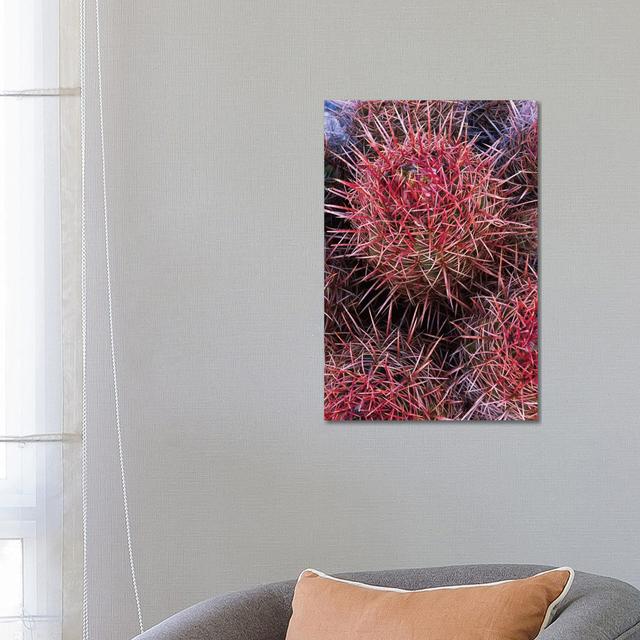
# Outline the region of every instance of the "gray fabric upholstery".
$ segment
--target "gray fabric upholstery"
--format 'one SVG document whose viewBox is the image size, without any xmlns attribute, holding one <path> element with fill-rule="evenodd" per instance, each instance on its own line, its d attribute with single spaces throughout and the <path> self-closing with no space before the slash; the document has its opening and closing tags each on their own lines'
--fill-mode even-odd
<svg viewBox="0 0 640 640">
<path fill-rule="evenodd" d="M 291 602 L 295 581 L 265 585 L 251 590 L 220 596 L 196 605 L 177 614 L 139 636 L 137 640 L 284 640 L 291 611 Z M 640 591 L 623 582 L 610 578 L 577 572 L 574 583 L 567 597 L 559 608 L 555 620 L 540 636 L 540 640 L 640 640 Z M 466 565 L 449 567 L 341 574 L 346 578 L 372 584 L 413 590 L 441 586 L 491 582 L 529 576 L 549 568 L 531 565 Z"/>
</svg>

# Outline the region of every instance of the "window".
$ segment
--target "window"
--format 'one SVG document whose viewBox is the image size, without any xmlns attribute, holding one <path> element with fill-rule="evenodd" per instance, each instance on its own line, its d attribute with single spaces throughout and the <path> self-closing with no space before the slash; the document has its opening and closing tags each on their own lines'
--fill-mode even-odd
<svg viewBox="0 0 640 640">
<path fill-rule="evenodd" d="M 67 70 L 59 39 L 61 22 L 75 3 L 64 0 L 23 0 L 0 3 L 0 220 L 0 640 L 58 640 L 62 638 L 65 591 L 63 575 L 71 571 L 65 560 L 78 552 L 69 553 L 64 513 L 68 493 L 63 494 L 63 461 L 69 454 L 65 443 L 78 442 L 77 426 L 65 420 L 65 387 L 77 384 L 76 368 L 65 362 L 65 335 L 62 318 L 76 313 L 62 305 L 66 274 L 63 267 L 69 256 L 63 256 L 62 246 L 75 247 L 72 236 L 63 239 L 64 218 L 77 193 L 76 178 L 67 171 L 69 146 L 73 147 L 69 101 L 78 100 L 73 88 L 60 88 Z M 77 524 L 71 535 L 77 537 Z"/>
</svg>

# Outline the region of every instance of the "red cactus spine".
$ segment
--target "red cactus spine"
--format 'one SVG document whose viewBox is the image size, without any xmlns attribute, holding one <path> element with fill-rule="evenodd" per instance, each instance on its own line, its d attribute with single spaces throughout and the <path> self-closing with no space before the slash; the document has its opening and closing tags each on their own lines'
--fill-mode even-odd
<svg viewBox="0 0 640 640">
<path fill-rule="evenodd" d="M 534 101 L 328 101 L 325 105 L 325 418 L 332 421 L 375 420 L 534 420 L 538 417 L 537 228 L 537 107 Z"/>
<path fill-rule="evenodd" d="M 335 334 L 325 341 L 325 419 L 331 421 L 376 420 L 436 420 L 445 419 L 452 413 L 451 406 L 454 401 L 448 387 L 447 379 L 434 354 L 438 342 L 419 346 L 409 344 L 398 332 L 384 337 L 380 335 L 348 335 Z"/>
<path fill-rule="evenodd" d="M 537 281 L 531 272 L 523 281 L 519 275 L 497 295 L 478 296 L 474 301 L 474 314 L 457 322 L 461 335 L 459 380 L 462 389 L 473 403 L 465 417 L 476 419 L 503 420 L 536 420 L 538 413 L 538 303 Z"/>
<path fill-rule="evenodd" d="M 502 182 L 494 176 L 492 158 L 478 155 L 469 143 L 457 140 L 448 132 L 434 132 L 413 129 L 408 122 L 406 139 L 400 143 L 391 131 L 383 145 L 372 142 L 373 158 L 359 152 L 353 170 L 355 180 L 343 182 L 344 187 L 340 194 L 348 202 L 347 206 L 329 205 L 330 212 L 347 220 L 351 228 L 339 232 L 346 253 L 366 261 L 372 278 L 396 295 L 404 296 L 414 303 L 427 304 L 433 297 L 445 297 L 453 304 L 459 304 L 473 283 L 496 275 L 497 264 L 513 248 L 515 236 L 525 227 L 505 219 L 506 199 L 501 190 Z"/>
</svg>

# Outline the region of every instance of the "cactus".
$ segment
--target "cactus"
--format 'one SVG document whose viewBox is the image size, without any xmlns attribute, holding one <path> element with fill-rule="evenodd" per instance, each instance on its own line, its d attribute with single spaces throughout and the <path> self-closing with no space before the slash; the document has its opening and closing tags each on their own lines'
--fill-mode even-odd
<svg viewBox="0 0 640 640">
<path fill-rule="evenodd" d="M 495 159 L 479 156 L 468 142 L 456 140 L 447 130 L 435 133 L 412 128 L 407 122 L 407 136 L 402 142 L 395 139 L 392 131 L 381 145 L 371 140 L 373 152 L 371 157 L 357 151 L 352 181 L 342 181 L 342 190 L 333 190 L 347 205 L 328 205 L 328 211 L 349 222 L 349 228 L 339 232 L 348 253 L 367 262 L 371 273 L 396 296 L 401 294 L 414 304 L 429 304 L 434 297 L 445 297 L 452 304 L 463 304 L 474 284 L 495 277 L 500 260 L 514 250 L 519 233 L 527 232 L 525 226 L 509 220 L 506 214 L 506 196 L 502 189 L 503 181 L 494 175 Z"/>
<path fill-rule="evenodd" d="M 325 340 L 325 419 L 330 421 L 375 420 L 442 420 L 455 413 L 451 408 L 454 403 L 452 392 L 448 388 L 448 378 L 438 361 L 436 353 L 437 342 L 408 343 L 398 331 L 388 335 L 374 334 L 347 335 L 335 334 Z"/>
<path fill-rule="evenodd" d="M 529 420 L 537 418 L 537 105 L 532 101 L 328 101 L 325 105 L 325 411 L 326 420 L 424 420 L 447 419 Z"/>
<path fill-rule="evenodd" d="M 531 253 L 537 252 L 538 198 L 538 131 L 537 104 L 532 101 L 519 101 L 514 103 L 510 111 L 509 125 L 503 141 L 503 152 L 501 160 L 501 174 L 505 180 L 506 188 L 511 204 L 509 211 L 510 219 L 528 227 L 529 231 L 523 238 L 522 246 Z"/>
<path fill-rule="evenodd" d="M 538 295 L 535 274 L 528 268 L 526 275 L 517 274 L 495 294 L 478 296 L 474 300 L 472 314 L 455 322 L 461 334 L 459 356 L 458 383 L 464 393 L 473 403 L 465 417 L 488 420 L 536 420 L 538 415 Z"/>
</svg>

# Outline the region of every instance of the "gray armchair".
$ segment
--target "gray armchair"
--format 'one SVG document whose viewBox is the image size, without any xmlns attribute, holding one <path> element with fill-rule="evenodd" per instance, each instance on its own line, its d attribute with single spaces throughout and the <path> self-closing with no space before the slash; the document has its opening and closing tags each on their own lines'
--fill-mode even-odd
<svg viewBox="0 0 640 640">
<path fill-rule="evenodd" d="M 291 611 L 291 603 L 295 581 L 289 581 L 264 585 L 247 591 L 222 595 L 193 606 L 175 615 L 139 636 L 136 640 L 284 640 Z M 552 624 L 539 636 L 539 640 L 640 640 L 640 591 L 622 581 L 576 571 L 575 580 L 567 597 L 562 603 Z M 412 590 L 451 585 L 492 582 L 530 576 L 550 568 L 531 565 L 468 565 L 447 567 L 342 574 L 341 577 L 371 584 Z"/>
</svg>

